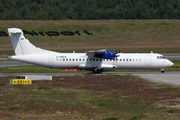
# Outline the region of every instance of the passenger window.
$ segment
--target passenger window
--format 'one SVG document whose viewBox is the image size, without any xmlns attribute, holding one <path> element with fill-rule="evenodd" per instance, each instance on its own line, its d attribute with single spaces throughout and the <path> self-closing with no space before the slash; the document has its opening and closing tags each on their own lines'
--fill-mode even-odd
<svg viewBox="0 0 180 120">
<path fill-rule="evenodd" d="M 91 62 L 91 59 L 90 60 Z"/>
<path fill-rule="evenodd" d="M 98 61 L 98 59 L 95 60 Z"/>
<path fill-rule="evenodd" d="M 81 59 L 78 60 L 81 61 Z"/>
<path fill-rule="evenodd" d="M 71 61 L 71 59 L 68 60 Z"/>
<path fill-rule="evenodd" d="M 68 61 L 68 59 L 65 60 Z"/>
<path fill-rule="evenodd" d="M 125 61 L 125 59 L 122 60 Z"/>
<path fill-rule="evenodd" d="M 128 60 L 131 61 L 131 60 L 132 59 Z"/>
<path fill-rule="evenodd" d="M 85 61 L 85 59 L 82 60 Z"/>
<path fill-rule="evenodd" d="M 128 59 L 125 60 L 128 61 Z"/>
<path fill-rule="evenodd" d="M 65 61 L 65 59 L 62 60 Z"/>
<path fill-rule="evenodd" d="M 102 59 L 99 60 L 102 61 Z"/>
<path fill-rule="evenodd" d="M 95 61 L 95 59 L 92 60 Z"/>
<path fill-rule="evenodd" d="M 78 59 L 75 60 L 78 61 Z"/>
<path fill-rule="evenodd" d="M 119 60 L 122 61 L 122 59 Z"/>
</svg>

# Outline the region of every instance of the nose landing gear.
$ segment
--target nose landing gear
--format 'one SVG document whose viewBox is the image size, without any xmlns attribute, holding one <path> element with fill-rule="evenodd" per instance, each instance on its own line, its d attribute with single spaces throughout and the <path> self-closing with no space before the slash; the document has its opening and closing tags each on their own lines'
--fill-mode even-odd
<svg viewBox="0 0 180 120">
<path fill-rule="evenodd" d="M 165 71 L 165 69 L 161 69 L 161 73 L 164 73 Z"/>
</svg>

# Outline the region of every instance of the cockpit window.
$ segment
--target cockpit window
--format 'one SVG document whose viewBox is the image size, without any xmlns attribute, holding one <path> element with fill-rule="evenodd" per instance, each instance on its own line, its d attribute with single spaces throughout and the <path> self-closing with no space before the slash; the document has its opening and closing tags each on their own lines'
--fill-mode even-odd
<svg viewBox="0 0 180 120">
<path fill-rule="evenodd" d="M 157 56 L 157 59 L 167 59 L 163 56 Z"/>
</svg>

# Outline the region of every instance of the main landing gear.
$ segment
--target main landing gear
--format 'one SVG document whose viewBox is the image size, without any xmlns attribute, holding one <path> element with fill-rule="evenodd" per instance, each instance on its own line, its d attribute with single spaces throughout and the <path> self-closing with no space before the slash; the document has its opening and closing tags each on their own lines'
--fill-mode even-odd
<svg viewBox="0 0 180 120">
<path fill-rule="evenodd" d="M 97 68 L 93 71 L 94 74 L 99 73 L 97 74 L 102 73 L 103 69 Z"/>
</svg>

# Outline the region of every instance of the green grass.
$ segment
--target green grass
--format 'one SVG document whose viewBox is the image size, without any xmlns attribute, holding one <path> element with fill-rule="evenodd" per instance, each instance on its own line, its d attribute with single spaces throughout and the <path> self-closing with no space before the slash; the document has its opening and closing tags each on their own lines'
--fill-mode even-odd
<svg viewBox="0 0 180 120">
<path fill-rule="evenodd" d="M 114 117 L 111 117 L 103 119 L 104 120 L 119 120 L 119 118 Z"/>
<path fill-rule="evenodd" d="M 180 60 L 171 61 L 175 64 L 173 65 L 180 65 Z"/>
<path fill-rule="evenodd" d="M 0 21 L 1 27 L 0 25 L 0 30 L 7 32 L 7 28 L 13 27 L 17 27 L 26 30 L 30 31 L 35 30 L 36 32 L 41 31 L 51 31 L 49 30 L 58 31 L 80 31 L 81 35 L 67 36 L 62 35 L 58 36 L 50 37 L 46 35 L 41 37 L 41 35 L 37 36 L 25 35 L 29 40 L 36 45 L 41 48 L 57 51 L 64 52 L 72 52 L 73 50 L 77 52 L 86 52 L 92 50 L 103 49 L 105 48 L 109 50 L 115 50 L 117 46 L 123 53 L 127 52 L 129 53 L 140 52 L 138 53 L 148 52 L 152 51 L 156 53 L 180 53 L 179 35 L 180 27 L 179 29 L 180 21 L 178 20 L 91 20 L 93 21 L 87 20 L 78 20 L 80 21 L 72 20 L 65 20 L 63 21 Z M 13 55 L 14 53 L 13 49 L 12 44 L 9 37 L 1 37 L 0 42 L 1 42 L 0 55 Z M 86 30 L 94 34 L 92 35 L 88 35 L 82 32 Z"/>
<path fill-rule="evenodd" d="M 4 86 L 0 86 L 0 104 L 1 104 L 0 108 L 4 110 L 2 113 L 0 109 L 0 116 L 5 116 L 8 112 L 10 116 L 6 116 L 6 118 L 27 117 L 31 115 L 30 117 L 34 117 L 43 114 L 44 119 L 48 114 L 50 117 L 58 115 L 55 113 L 60 112 L 60 117 L 69 116 L 81 116 L 94 119 L 113 120 L 123 119 L 126 120 L 133 120 L 146 119 L 150 120 L 159 119 L 171 119 L 172 115 L 168 115 L 167 113 L 173 113 L 173 119 L 179 119 L 178 109 L 171 108 L 163 106 L 161 107 L 156 105 L 156 103 L 162 102 L 156 99 L 163 96 L 168 101 L 167 99 L 172 100 L 171 98 L 176 95 L 170 93 L 179 92 L 179 89 L 167 85 L 160 87 L 160 84 L 152 83 L 143 80 L 136 77 L 130 76 L 120 76 L 108 75 L 104 76 L 65 76 L 63 82 L 59 79 L 63 77 L 59 77 L 53 78 L 53 81 L 33 81 L 33 85 L 28 85 L 25 87 L 8 85 Z M 132 89 L 127 88 L 127 90 L 119 89 L 117 88 L 99 91 L 95 91 L 87 88 L 96 84 L 92 83 L 87 85 L 86 80 L 90 77 L 93 82 L 93 78 L 97 78 L 96 85 L 104 84 L 101 82 L 98 83 L 99 80 L 105 80 L 110 78 L 112 86 L 109 86 L 113 88 L 113 85 L 119 85 L 122 83 L 127 82 L 126 85 L 137 80 L 137 84 L 133 84 L 130 88 Z M 153 96 L 148 98 L 149 100 L 144 99 L 142 96 L 146 94 L 146 92 L 155 93 L 153 98 Z M 78 80 L 81 79 L 77 84 L 73 84 L 71 80 Z M 1 82 L 8 82 L 5 77 Z M 139 90 L 139 87 L 144 91 L 142 94 Z M 144 85 L 140 87 L 136 86 L 140 84 L 143 83 Z M 172 91 L 164 91 L 162 90 L 170 89 L 170 87 Z M 66 88 L 62 87 L 67 85 L 72 84 Z M 160 91 L 163 91 L 162 94 L 159 94 L 159 90 Z M 118 94 L 121 92 L 127 94 Z M 137 89 L 132 90 L 135 86 Z M 157 87 L 157 90 L 152 88 Z M 74 87 L 69 87 L 72 85 Z M 73 119 L 72 117 L 68 119 Z M 129 93 L 125 92 L 129 91 Z M 170 100 L 170 104 L 172 103 Z"/>
<path fill-rule="evenodd" d="M 11 91 L 11 96 L 12 94 L 13 99 L 9 99 L 8 103 L 15 100 L 16 101 L 27 101 L 13 105 L 10 105 L 6 104 L 6 106 L 8 106 L 9 110 L 18 111 L 16 110 L 21 110 L 30 111 L 34 108 L 36 108 L 36 111 L 41 112 L 38 110 L 43 110 L 45 111 L 49 109 L 49 108 L 53 108 L 53 110 L 58 110 L 60 111 L 64 109 L 80 109 L 78 108 L 84 109 L 88 109 L 97 111 L 102 110 L 105 112 L 110 112 L 109 114 L 114 112 L 118 112 L 122 114 L 129 114 L 136 115 L 132 118 L 141 118 L 145 116 L 141 116 L 141 112 L 151 113 L 155 113 L 157 111 L 161 110 L 161 108 L 153 108 L 149 106 L 145 106 L 146 102 L 132 99 L 133 98 L 125 98 L 109 96 L 109 97 L 104 96 L 100 96 L 97 94 L 84 92 L 82 91 L 71 90 L 67 90 L 55 87 L 55 88 L 50 89 L 42 86 L 42 87 L 37 88 L 42 90 L 44 91 L 36 91 L 32 90 L 34 89 L 33 87 L 24 89 L 24 91 Z M 10 93 L 10 89 L 6 89 L 6 93 Z M 113 120 L 116 118 L 112 117 L 114 118 L 107 118 L 107 120 L 111 119 Z M 92 107 L 95 103 L 97 107 Z M 27 107 L 30 105 L 32 107 Z M 105 102 L 100 102 L 100 101 L 104 101 Z"/>
<path fill-rule="evenodd" d="M 17 87 L 24 88 L 26 86 L 19 84 L 15 85 L 12 86 Z"/>
<path fill-rule="evenodd" d="M 176 109 L 172 109 L 174 108 L 170 109 L 166 112 L 171 113 L 176 113 L 180 110 Z"/>
<path fill-rule="evenodd" d="M 9 106 L 9 110 L 19 110 L 20 109 L 20 105 L 19 104 L 15 104 L 17 105 L 14 105 L 10 107 Z"/>
<path fill-rule="evenodd" d="M 0 86 L 6 86 L 8 84 L 0 84 Z"/>
<path fill-rule="evenodd" d="M 53 72 L 57 73 L 61 72 L 61 69 L 52 69 L 40 66 L 32 65 L 29 65 L 25 66 L 14 66 L 2 68 L 0 68 L 0 72 L 3 73 L 53 73 Z"/>
<path fill-rule="evenodd" d="M 51 88 L 50 87 L 42 86 L 37 89 L 42 90 L 50 90 Z"/>
<path fill-rule="evenodd" d="M 146 117 L 148 115 L 146 115 L 142 113 L 139 114 L 132 117 L 131 116 L 131 120 L 138 120 Z"/>
</svg>

